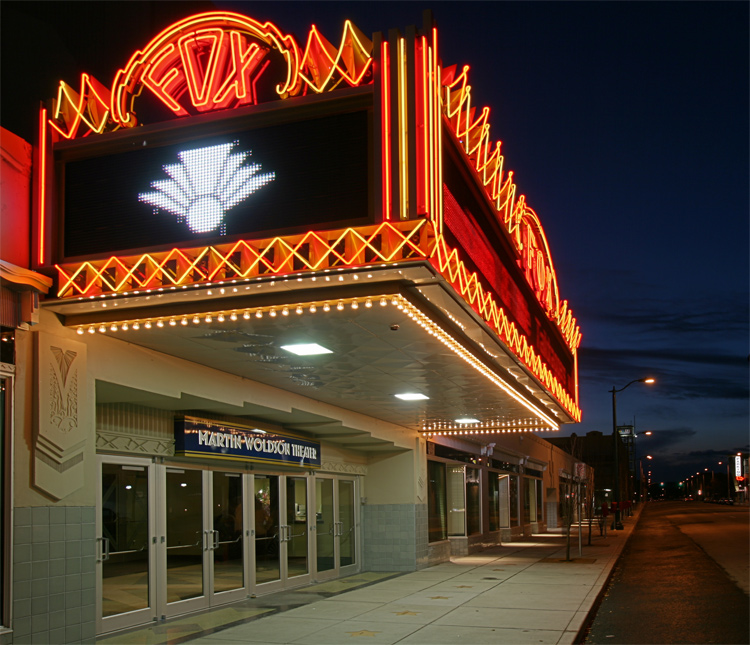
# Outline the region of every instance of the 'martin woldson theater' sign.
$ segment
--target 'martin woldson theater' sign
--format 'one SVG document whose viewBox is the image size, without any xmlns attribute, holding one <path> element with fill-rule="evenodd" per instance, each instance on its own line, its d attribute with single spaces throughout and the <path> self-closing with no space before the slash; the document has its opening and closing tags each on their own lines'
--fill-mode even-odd
<svg viewBox="0 0 750 645">
<path fill-rule="evenodd" d="M 182 456 L 219 458 L 243 461 L 282 464 L 307 468 L 319 468 L 321 464 L 319 443 L 284 434 L 256 429 L 218 423 L 189 417 L 175 420 L 175 454 Z"/>
</svg>

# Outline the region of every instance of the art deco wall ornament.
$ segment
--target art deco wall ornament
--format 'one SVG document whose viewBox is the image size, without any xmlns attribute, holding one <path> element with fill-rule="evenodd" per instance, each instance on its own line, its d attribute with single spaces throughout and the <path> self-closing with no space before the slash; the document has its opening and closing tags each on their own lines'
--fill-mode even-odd
<svg viewBox="0 0 750 645">
<path fill-rule="evenodd" d="M 56 499 L 61 499 L 81 488 L 84 483 L 84 456 L 89 426 L 89 412 L 86 406 L 86 344 L 42 333 L 37 334 L 37 373 L 38 381 L 36 426 L 34 430 L 33 477 L 35 486 Z"/>
</svg>

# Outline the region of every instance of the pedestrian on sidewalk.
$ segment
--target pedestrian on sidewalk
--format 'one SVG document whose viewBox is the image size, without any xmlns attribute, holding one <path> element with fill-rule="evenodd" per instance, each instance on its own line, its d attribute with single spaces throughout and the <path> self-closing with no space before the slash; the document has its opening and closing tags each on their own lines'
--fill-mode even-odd
<svg viewBox="0 0 750 645">
<path fill-rule="evenodd" d="M 611 508 L 613 516 L 611 527 L 612 530 L 615 530 L 615 524 L 617 519 L 617 515 L 619 507 L 619 503 L 615 500 L 616 501 L 612 501 Z"/>
</svg>

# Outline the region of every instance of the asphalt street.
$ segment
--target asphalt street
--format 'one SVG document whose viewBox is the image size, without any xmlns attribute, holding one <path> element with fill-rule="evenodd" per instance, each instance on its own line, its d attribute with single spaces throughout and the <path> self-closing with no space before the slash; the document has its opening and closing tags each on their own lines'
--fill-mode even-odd
<svg viewBox="0 0 750 645">
<path fill-rule="evenodd" d="M 738 583 L 747 578 L 747 531 L 748 509 L 681 502 L 651 502 L 644 508 L 638 523 L 615 569 L 609 586 L 597 611 L 584 642 L 597 645 L 626 643 L 643 645 L 688 643 L 693 644 L 723 643 L 747 645 L 750 641 L 750 605 L 748 596 Z M 725 557 L 724 568 L 709 553 L 722 551 L 722 542 L 724 554 L 736 554 Z M 695 525 L 703 527 L 696 532 Z"/>
</svg>

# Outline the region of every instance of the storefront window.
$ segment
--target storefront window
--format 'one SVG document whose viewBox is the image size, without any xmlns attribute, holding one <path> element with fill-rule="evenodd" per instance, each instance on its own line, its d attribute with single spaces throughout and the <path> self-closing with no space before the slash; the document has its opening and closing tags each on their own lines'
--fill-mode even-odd
<svg viewBox="0 0 750 645">
<path fill-rule="evenodd" d="M 536 479 L 524 478 L 524 523 L 528 523 L 537 521 L 538 508 L 537 503 L 537 487 L 539 482 Z"/>
<path fill-rule="evenodd" d="M 490 472 L 488 479 L 489 516 L 488 518 L 490 531 L 494 531 L 499 530 L 500 526 L 499 521 L 499 473 Z"/>
<path fill-rule="evenodd" d="M 445 539 L 451 536 L 463 536 L 482 533 L 481 504 L 480 469 L 457 465 L 447 464 L 428 460 L 428 477 L 429 481 L 428 502 L 429 541 L 432 542 Z"/>
<path fill-rule="evenodd" d="M 446 492 L 446 473 L 445 464 L 438 462 L 428 461 L 427 465 L 428 473 L 428 538 L 429 542 L 436 542 L 447 538 L 447 515 Z"/>
<path fill-rule="evenodd" d="M 536 488 L 537 492 L 537 511 L 536 520 L 540 522 L 543 521 L 543 503 L 542 496 L 543 486 L 543 482 L 537 479 L 537 484 Z"/>
<path fill-rule="evenodd" d="M 510 517 L 509 526 L 517 526 L 519 523 L 519 510 L 518 506 L 519 496 L 518 486 L 519 487 L 518 477 L 514 475 L 508 476 L 509 482 L 509 495 Z"/>
<path fill-rule="evenodd" d="M 494 531 L 504 528 L 509 528 L 510 524 L 509 501 L 509 476 L 494 472 L 489 472 L 489 495 L 490 499 L 489 516 L 489 530 Z"/>
<path fill-rule="evenodd" d="M 506 475 L 500 475 L 498 484 L 499 490 L 499 520 L 501 528 L 510 528 L 510 503 L 509 496 L 510 476 Z"/>
<path fill-rule="evenodd" d="M 480 482 L 480 473 L 479 469 L 471 468 L 466 468 L 466 496 L 467 518 L 467 535 L 481 533 L 481 505 Z"/>
<path fill-rule="evenodd" d="M 447 469 L 447 488 L 448 522 L 448 536 L 463 536 L 467 533 L 465 527 L 466 517 L 464 466 L 449 466 Z"/>
<path fill-rule="evenodd" d="M 522 479 L 523 519 L 523 524 L 529 524 L 531 520 L 531 508 L 530 504 L 531 492 L 531 488 L 533 481 L 526 478 Z"/>
</svg>

